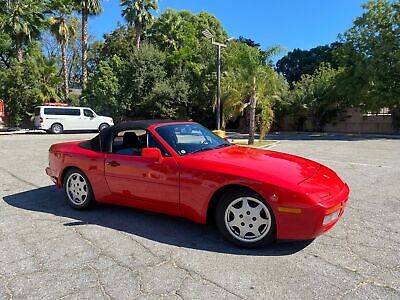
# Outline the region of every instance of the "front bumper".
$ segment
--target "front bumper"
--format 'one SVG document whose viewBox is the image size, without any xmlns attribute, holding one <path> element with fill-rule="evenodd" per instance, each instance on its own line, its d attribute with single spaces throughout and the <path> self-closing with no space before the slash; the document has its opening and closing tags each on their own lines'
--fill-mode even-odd
<svg viewBox="0 0 400 300">
<path fill-rule="evenodd" d="M 59 182 L 58 178 L 55 173 L 50 167 L 46 167 L 45 171 L 46 173 L 50 178 L 57 186 L 57 187 L 61 187 L 61 183 Z"/>
<path fill-rule="evenodd" d="M 326 232 L 332 228 L 344 214 L 344 211 L 348 201 L 350 191 L 348 185 L 344 184 L 342 190 L 328 201 L 319 203 L 317 205 L 307 208 L 303 208 L 297 213 L 278 212 L 277 219 L 278 226 L 277 237 L 278 239 L 291 240 L 305 240 L 312 239 Z M 334 218 L 325 223 L 323 219 L 332 214 Z"/>
</svg>

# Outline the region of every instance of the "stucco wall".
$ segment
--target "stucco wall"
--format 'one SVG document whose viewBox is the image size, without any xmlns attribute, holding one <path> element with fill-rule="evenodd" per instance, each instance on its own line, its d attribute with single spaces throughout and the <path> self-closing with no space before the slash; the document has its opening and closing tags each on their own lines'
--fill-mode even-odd
<svg viewBox="0 0 400 300">
<path fill-rule="evenodd" d="M 361 112 L 355 109 L 348 109 L 338 120 L 332 124 L 328 124 L 324 127 L 324 131 L 329 132 L 361 133 L 376 133 L 389 134 L 394 133 L 392 125 L 392 116 L 388 115 L 370 115 L 366 116 Z"/>
<path fill-rule="evenodd" d="M 326 132 L 358 133 L 370 133 L 391 134 L 395 133 L 392 126 L 392 116 L 388 115 L 375 115 L 365 116 L 363 113 L 356 109 L 351 108 L 344 113 L 333 123 L 325 125 L 323 129 Z M 298 131 L 302 130 L 307 131 L 315 131 L 310 118 L 305 121 L 301 127 L 296 124 L 296 119 L 292 116 L 288 116 L 281 119 L 279 123 L 279 128 L 275 128 L 284 131 Z"/>
</svg>

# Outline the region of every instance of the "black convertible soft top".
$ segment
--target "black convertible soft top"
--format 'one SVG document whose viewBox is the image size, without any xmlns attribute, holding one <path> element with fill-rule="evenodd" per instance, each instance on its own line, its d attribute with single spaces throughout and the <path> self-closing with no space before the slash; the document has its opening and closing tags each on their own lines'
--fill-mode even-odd
<svg viewBox="0 0 400 300">
<path fill-rule="evenodd" d="M 147 130 L 151 126 L 155 124 L 160 124 L 178 122 L 184 122 L 186 121 L 166 120 L 139 120 L 137 121 L 128 121 L 119 123 L 113 126 L 107 128 L 103 130 L 96 136 L 92 140 L 85 141 L 80 144 L 81 147 L 86 149 L 98 152 L 110 152 L 112 143 L 112 140 L 116 133 L 126 130 L 139 129 Z"/>
</svg>

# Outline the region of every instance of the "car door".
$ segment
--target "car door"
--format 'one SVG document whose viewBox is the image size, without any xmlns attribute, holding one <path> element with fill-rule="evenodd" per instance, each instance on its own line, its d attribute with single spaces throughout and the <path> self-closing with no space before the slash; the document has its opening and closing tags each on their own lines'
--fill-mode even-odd
<svg viewBox="0 0 400 300">
<path fill-rule="evenodd" d="M 98 129 L 98 126 L 95 119 L 96 117 L 96 116 L 92 110 L 88 109 L 83 109 L 83 114 L 81 114 L 81 128 L 79 129 L 86 130 L 93 130 Z"/>
<path fill-rule="evenodd" d="M 81 109 L 77 108 L 70 108 L 66 109 L 62 109 L 64 110 L 65 130 L 80 130 L 81 128 L 81 116 L 82 114 Z"/>
<path fill-rule="evenodd" d="M 179 207 L 179 173 L 178 166 L 175 160 L 172 156 L 166 156 L 165 148 L 163 151 L 164 155 L 161 161 L 157 161 L 137 155 L 125 155 L 114 153 L 110 153 L 106 154 L 105 165 L 105 177 L 110 190 L 113 196 L 131 200 L 133 206 L 159 211 L 163 210 L 165 212 L 174 214 L 178 213 Z"/>
</svg>

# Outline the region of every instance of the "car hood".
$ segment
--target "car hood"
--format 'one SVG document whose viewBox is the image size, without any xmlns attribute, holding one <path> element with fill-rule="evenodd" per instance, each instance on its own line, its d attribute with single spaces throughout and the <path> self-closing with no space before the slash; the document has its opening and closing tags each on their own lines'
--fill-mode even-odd
<svg viewBox="0 0 400 300">
<path fill-rule="evenodd" d="M 226 166 L 225 171 L 229 172 L 229 167 L 238 175 L 254 178 L 256 177 L 269 180 L 274 179 L 287 182 L 294 184 L 298 184 L 311 177 L 322 167 L 319 163 L 300 157 L 284 153 L 273 151 L 253 148 L 240 146 L 233 146 L 229 147 L 190 155 L 194 160 L 200 160 L 204 163 L 208 162 L 214 164 Z"/>
</svg>

